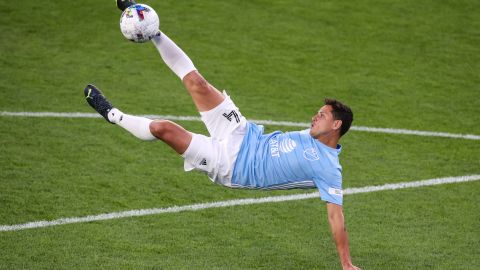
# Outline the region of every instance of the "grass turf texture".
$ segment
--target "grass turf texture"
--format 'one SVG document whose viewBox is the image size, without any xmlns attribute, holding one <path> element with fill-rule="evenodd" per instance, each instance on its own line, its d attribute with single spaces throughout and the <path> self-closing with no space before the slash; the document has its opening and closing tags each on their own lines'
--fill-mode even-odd
<svg viewBox="0 0 480 270">
<path fill-rule="evenodd" d="M 258 119 L 308 121 L 325 96 L 340 98 L 354 109 L 356 125 L 479 134 L 480 43 L 479 3 L 475 1 L 329 1 L 274 1 L 200 1 L 147 1 L 161 16 L 161 28 L 184 49 L 204 75 L 219 88 L 226 88 L 246 117 Z M 0 269 L 104 268 L 189 269 L 331 269 L 339 267 L 326 219 L 324 204 L 316 200 L 207 210 L 201 212 L 164 215 L 0 233 Z M 183 174 L 181 159 L 160 143 L 143 143 L 98 119 L 46 119 L 2 117 L 0 124 L 0 225 L 135 209 L 294 193 L 299 191 L 278 192 L 238 191 L 212 185 L 206 177 L 195 173 Z M 124 111 L 136 114 L 196 115 L 193 105 L 177 78 L 164 66 L 153 46 L 133 44 L 123 39 L 118 26 L 119 14 L 110 1 L 44 2 L 26 0 L 13 5 L 7 2 L 0 3 L 0 31 L 9 35 L 0 40 L 0 111 L 21 111 L 93 112 L 84 102 L 82 90 L 86 83 L 94 82 Z M 480 185 L 475 183 L 347 196 L 345 206 L 354 262 L 365 269 L 474 269 L 479 265 Z M 479 173 L 480 145 L 476 141 L 352 132 L 343 139 L 344 187 L 351 187 Z M 183 122 L 186 127 L 197 132 L 206 132 L 201 123 Z M 267 127 L 269 131 L 286 127 Z"/>
<path fill-rule="evenodd" d="M 0 243 L 10 248 L 2 250 L 4 269 L 12 268 L 41 269 L 61 268 L 90 269 L 94 268 L 109 269 L 332 269 L 338 268 L 335 251 L 327 225 L 325 205 L 315 200 L 295 202 L 215 209 L 199 212 L 136 218 L 85 224 L 69 225 L 17 232 L 3 233 Z M 480 182 L 449 185 L 410 190 L 394 191 L 350 196 L 345 198 L 351 244 L 357 263 L 368 269 L 474 269 L 473 265 L 478 265 L 478 223 L 479 217 L 477 206 L 464 197 L 476 197 Z M 470 258 L 469 263 L 465 264 L 465 258 Z"/>
</svg>

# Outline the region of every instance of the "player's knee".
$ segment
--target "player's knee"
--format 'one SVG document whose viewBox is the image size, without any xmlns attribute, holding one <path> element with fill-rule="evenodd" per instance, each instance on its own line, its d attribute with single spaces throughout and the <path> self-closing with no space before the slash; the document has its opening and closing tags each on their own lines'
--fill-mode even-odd
<svg viewBox="0 0 480 270">
<path fill-rule="evenodd" d="M 208 82 L 199 74 L 195 72 L 190 74 L 186 77 L 185 78 L 184 82 L 186 87 L 190 92 L 194 92 L 200 94 L 205 94 L 209 92 L 210 88 Z"/>
<path fill-rule="evenodd" d="M 165 120 L 154 120 L 149 124 L 150 131 L 154 136 L 161 139 L 167 136 L 171 133 L 175 125 L 171 121 Z"/>
</svg>

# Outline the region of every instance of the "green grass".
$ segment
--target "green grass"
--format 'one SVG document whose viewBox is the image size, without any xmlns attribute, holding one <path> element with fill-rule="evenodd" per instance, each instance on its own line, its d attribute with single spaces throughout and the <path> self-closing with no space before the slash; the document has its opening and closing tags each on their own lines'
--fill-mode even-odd
<svg viewBox="0 0 480 270">
<path fill-rule="evenodd" d="M 328 229 L 324 204 L 314 200 L 218 209 L 192 213 L 170 214 L 84 224 L 69 225 L 17 232 L 3 233 L 0 244 L 10 247 L 2 252 L 10 266 L 29 269 L 51 268 L 104 269 L 279 269 L 333 269 L 338 268 L 334 246 Z M 368 269 L 474 269 L 479 262 L 478 255 L 478 191 L 480 183 L 473 183 L 349 196 L 345 200 L 352 249 L 357 263 Z M 475 202 L 464 197 L 476 198 Z M 17 241 L 20 233 L 23 241 Z M 464 262 L 469 257 L 468 265 Z"/>
<path fill-rule="evenodd" d="M 247 118 L 306 122 L 318 109 L 324 97 L 336 97 L 351 105 L 355 114 L 354 125 L 412 129 L 480 135 L 480 77 L 480 4 L 476 1 L 266 1 L 152 1 L 144 2 L 155 8 L 161 17 L 161 28 L 184 49 L 207 79 L 220 89 L 226 89 Z M 213 209 L 196 212 L 159 215 L 0 233 L 0 269 L 340 269 L 329 230 L 324 203 L 313 200 Z M 4 225 L 137 209 L 296 193 L 305 191 L 264 192 L 227 189 L 213 184 L 200 173 L 183 173 L 181 158 L 161 143 L 144 143 L 99 119 L 23 118 L 2 116 L 0 123 L 0 225 Z M 0 31 L 4 34 L 0 41 L 0 111 L 93 112 L 85 103 L 82 91 L 85 84 L 92 82 L 101 87 L 114 104 L 126 112 L 140 114 L 197 115 L 195 108 L 180 82 L 164 65 L 154 47 L 149 44 L 137 45 L 124 40 L 118 28 L 119 15 L 111 1 L 42 1 L 25 0 L 17 3 L 0 2 Z M 413 189 L 345 196 L 345 213 L 350 236 L 353 261 L 364 269 L 476 269 L 480 263 L 480 183 L 475 182 Z M 480 173 L 480 144 L 473 140 L 352 132 L 343 139 L 341 162 L 344 168 L 344 188 Z M 192 131 L 206 133 L 205 128 L 199 122 L 179 122 Z M 266 131 L 294 129 L 280 126 L 268 126 Z"/>
</svg>

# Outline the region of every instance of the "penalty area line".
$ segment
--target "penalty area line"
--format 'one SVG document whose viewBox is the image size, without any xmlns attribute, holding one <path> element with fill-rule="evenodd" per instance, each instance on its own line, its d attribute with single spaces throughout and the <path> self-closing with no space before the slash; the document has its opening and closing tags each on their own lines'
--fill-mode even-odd
<svg viewBox="0 0 480 270">
<path fill-rule="evenodd" d="M 350 130 L 362 132 L 384 133 L 389 134 L 412 135 L 420 136 L 452 138 L 476 140 L 480 140 L 480 135 L 468 134 L 460 134 L 441 132 L 436 132 L 416 130 L 371 127 L 361 126 L 351 126 Z M 43 118 L 47 117 L 66 118 L 102 118 L 99 114 L 95 113 L 67 112 L 15 112 L 1 111 L 0 116 L 15 117 L 39 117 Z M 257 124 L 307 128 L 310 127 L 310 123 L 304 122 L 277 121 L 269 120 L 255 120 L 251 119 L 249 120 Z M 194 121 L 199 122 L 201 121 L 200 117 L 194 116 L 157 115 L 138 115 L 145 117 L 155 119 L 161 119 L 183 121 Z"/>
<path fill-rule="evenodd" d="M 158 208 L 134 210 L 108 213 L 78 217 L 63 218 L 49 221 L 35 221 L 22 224 L 12 225 L 0 225 L 0 231 L 15 231 L 54 226 L 77 223 L 82 223 L 115 219 L 171 213 L 185 212 L 190 211 L 196 211 L 213 208 L 219 208 L 243 205 L 247 205 L 269 203 L 292 201 L 310 199 L 320 197 L 318 192 L 309 193 L 256 198 L 240 199 L 180 206 L 175 206 L 164 208 Z M 417 181 L 396 183 L 373 186 L 367 186 L 359 188 L 348 188 L 343 190 L 343 194 L 348 195 L 376 192 L 378 191 L 393 190 L 430 186 L 452 183 L 457 183 L 475 181 L 480 180 L 480 175 L 469 175 L 465 176 L 438 178 Z"/>
</svg>

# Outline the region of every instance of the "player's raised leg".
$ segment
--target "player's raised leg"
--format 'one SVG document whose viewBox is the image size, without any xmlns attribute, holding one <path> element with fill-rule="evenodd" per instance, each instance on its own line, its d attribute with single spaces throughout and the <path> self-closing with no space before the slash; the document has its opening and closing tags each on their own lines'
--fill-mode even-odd
<svg viewBox="0 0 480 270">
<path fill-rule="evenodd" d="M 171 70 L 180 78 L 191 95 L 194 102 L 199 112 L 203 112 L 208 111 L 218 106 L 225 98 L 222 93 L 221 93 L 205 80 L 197 70 L 188 56 L 166 35 L 159 31 L 158 35 L 153 38 L 152 40 L 164 61 Z M 116 0 L 117 7 L 122 11 L 137 3 L 133 0 Z"/>
<path fill-rule="evenodd" d="M 191 60 L 168 36 L 163 33 L 159 33 L 159 35 L 155 36 L 152 40 L 164 61 L 167 65 L 183 82 L 186 88 L 190 94 L 199 112 L 203 112 L 208 111 L 218 106 L 225 98 L 222 93 L 209 83 L 202 76 L 197 70 Z"/>
<path fill-rule="evenodd" d="M 182 154 L 186 151 L 192 139 L 192 134 L 176 123 L 166 120 L 153 120 L 143 117 L 135 116 L 123 113 L 112 105 L 98 88 L 93 85 L 89 84 L 84 90 L 85 97 L 90 106 L 93 108 L 109 122 L 120 126 L 141 140 L 150 141 L 160 139 L 174 149 L 177 153 Z"/>
</svg>

